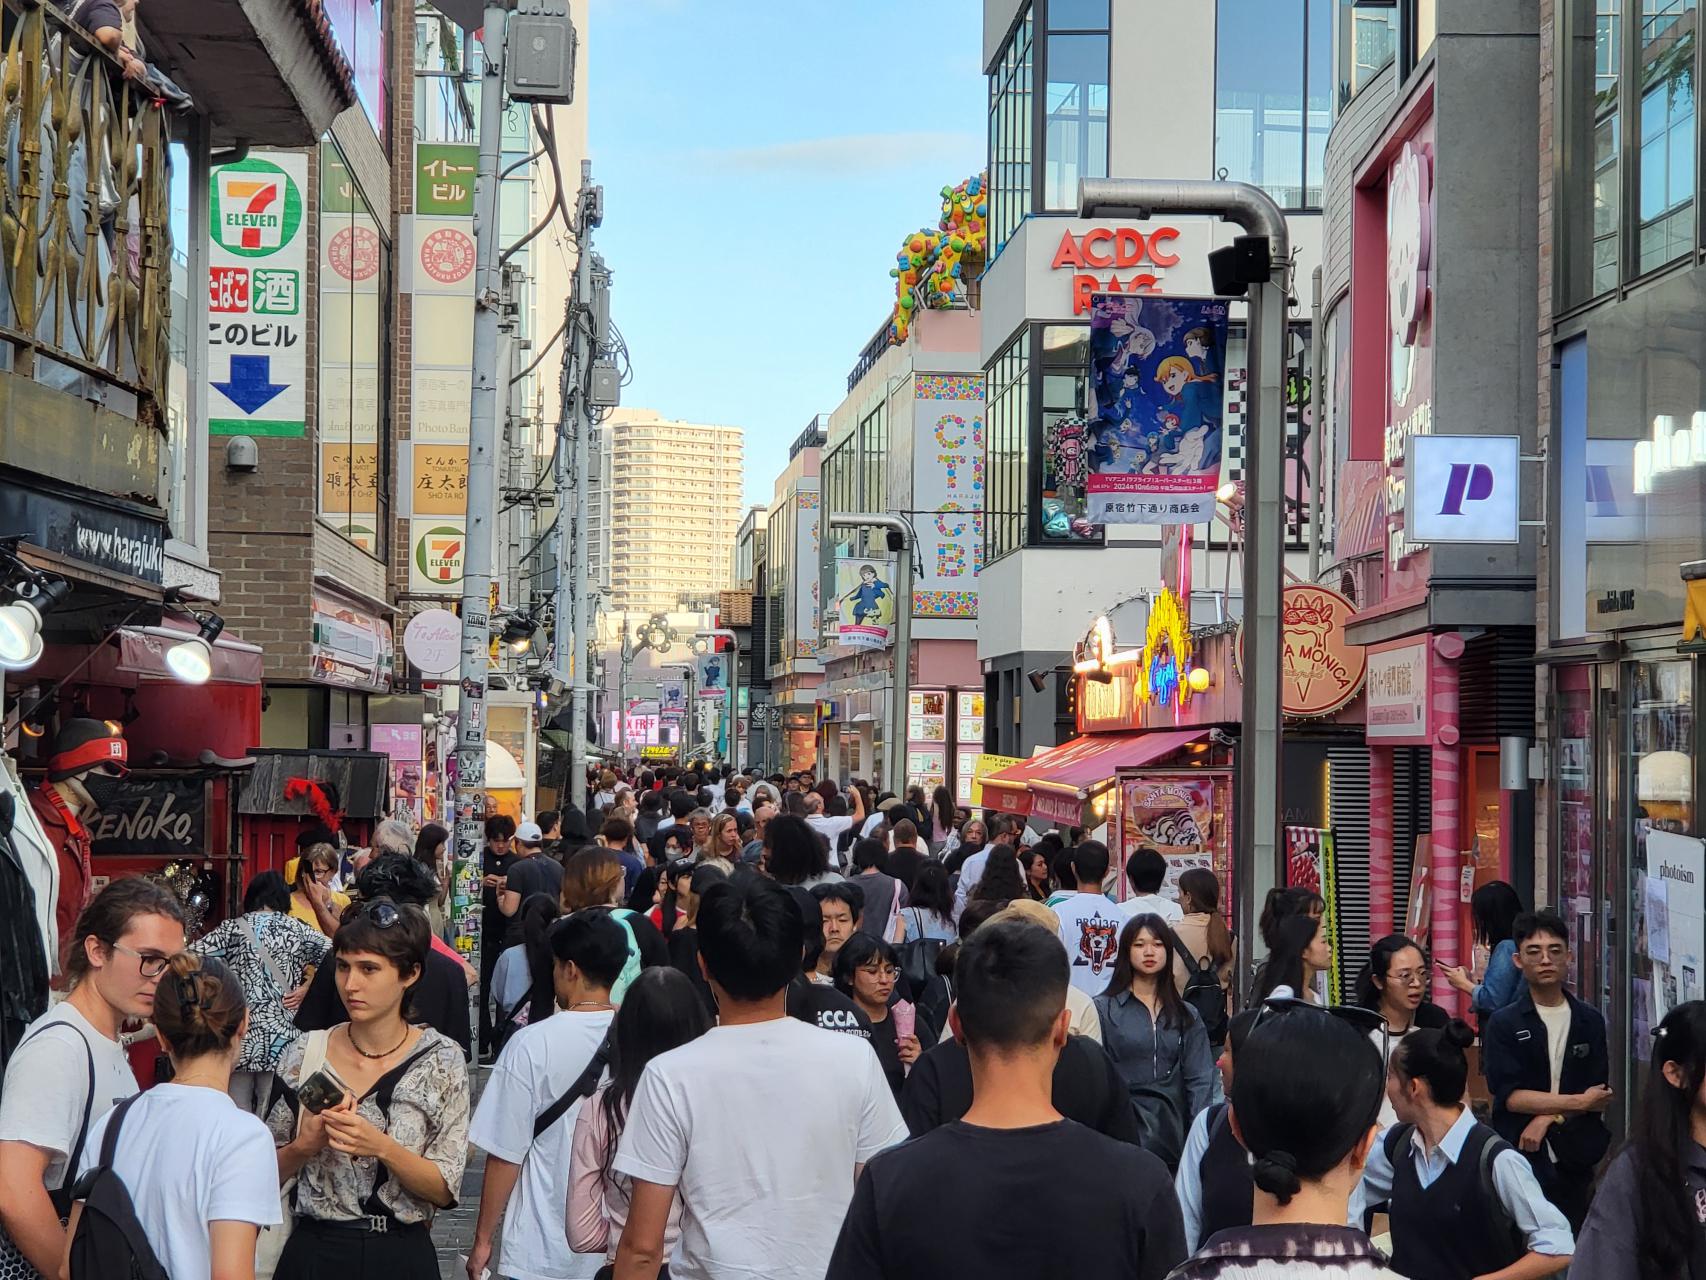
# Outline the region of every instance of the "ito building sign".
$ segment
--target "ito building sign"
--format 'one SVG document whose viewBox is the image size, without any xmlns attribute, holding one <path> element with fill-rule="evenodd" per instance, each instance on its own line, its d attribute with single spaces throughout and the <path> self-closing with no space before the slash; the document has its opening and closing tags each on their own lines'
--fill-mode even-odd
<svg viewBox="0 0 1706 1280">
<path fill-rule="evenodd" d="M 307 332 L 305 304 L 307 245 L 304 210 L 308 157 L 295 153 L 257 151 L 240 161 L 214 168 L 210 185 L 208 376 L 209 434 L 301 437 L 306 431 L 305 399 Z"/>
</svg>

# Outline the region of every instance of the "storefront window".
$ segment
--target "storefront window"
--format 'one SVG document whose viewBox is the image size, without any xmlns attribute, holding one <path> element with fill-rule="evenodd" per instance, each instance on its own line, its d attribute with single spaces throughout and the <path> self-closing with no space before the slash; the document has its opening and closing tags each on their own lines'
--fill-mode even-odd
<svg viewBox="0 0 1706 1280">
<path fill-rule="evenodd" d="M 1028 481 L 1028 447 L 1030 391 L 1029 329 L 1022 329 L 988 369 L 988 500 L 985 523 L 985 566 L 1023 545 L 1026 527 L 1026 488 Z"/>
<path fill-rule="evenodd" d="M 1319 209 L 1325 140 L 1331 128 L 1332 90 L 1326 70 L 1332 40 L 1330 0 L 1220 0 L 1216 52 L 1216 176 L 1224 180 L 1250 182 L 1263 188 L 1286 209 Z"/>
<path fill-rule="evenodd" d="M 1640 233 L 1639 268 L 1643 273 L 1688 253 L 1693 237 L 1692 205 L 1695 182 L 1695 86 L 1696 0 L 1645 0 L 1640 17 L 1639 40 L 1641 74 L 1640 125 L 1638 156 Z"/>
<path fill-rule="evenodd" d="M 1700 998 L 1703 990 L 1699 932 L 1701 868 L 1699 842 L 1669 838 L 1695 835 L 1694 739 L 1691 660 L 1627 664 L 1625 671 L 1631 806 L 1631 1005 L 1634 1045 L 1645 1045 L 1653 1018 L 1684 1000 Z M 1670 887 L 1678 889 L 1674 907 L 1669 902 Z"/>
<path fill-rule="evenodd" d="M 1087 427 L 1089 404 L 1089 330 L 1086 325 L 1048 326 L 1043 330 L 1042 415 L 1042 491 L 1040 497 L 1041 536 L 1045 543 L 1101 541 L 1104 527 L 1088 522 L 1085 473 L 1089 465 Z"/>
<path fill-rule="evenodd" d="M 989 78 L 989 141 L 992 196 L 989 227 L 992 259 L 1031 211 L 1032 105 L 1033 46 L 1031 11 L 1025 6 L 998 65 Z"/>
</svg>

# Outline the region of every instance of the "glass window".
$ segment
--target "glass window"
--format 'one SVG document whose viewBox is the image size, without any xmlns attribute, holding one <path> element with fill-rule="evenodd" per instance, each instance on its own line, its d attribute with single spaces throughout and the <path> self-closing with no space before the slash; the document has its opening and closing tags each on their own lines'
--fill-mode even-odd
<svg viewBox="0 0 1706 1280">
<path fill-rule="evenodd" d="M 1337 0 L 1337 17 L 1333 34 L 1338 104 L 1342 108 L 1394 61 L 1396 49 L 1396 9 L 1357 8 L 1354 0 Z"/>
<path fill-rule="evenodd" d="M 1079 178 L 1107 176 L 1109 39 L 1106 34 L 1049 35 L 1047 43 L 1045 109 L 1046 113 L 1044 209 L 1077 211 Z"/>
<path fill-rule="evenodd" d="M 1087 325 L 1056 325 L 1043 329 L 1042 376 L 1042 489 L 1039 505 L 1041 536 L 1044 543 L 1100 541 L 1104 529 L 1085 520 L 1088 499 L 1079 475 L 1062 476 L 1059 472 L 1064 461 L 1081 457 L 1089 409 L 1089 329 Z"/>
<path fill-rule="evenodd" d="M 1025 534 L 1030 384 L 1029 369 L 1029 330 L 1022 330 L 988 369 L 987 430 L 989 457 L 984 561 L 986 565 L 1023 545 Z"/>
<path fill-rule="evenodd" d="M 1679 945 L 1669 948 L 1665 963 L 1651 956 L 1645 905 L 1662 894 L 1661 862 L 1685 863 L 1694 842 L 1670 842 L 1672 849 L 1660 850 L 1663 835 L 1695 835 L 1692 688 L 1693 663 L 1685 659 L 1626 664 L 1627 756 L 1632 767 L 1633 823 L 1629 846 L 1633 852 L 1630 909 L 1633 945 L 1631 957 L 1633 1044 L 1648 1045 L 1648 1022 L 1683 1001 L 1702 998 L 1703 984 L 1699 958 L 1685 944 L 1680 930 L 1673 934 Z M 1680 899 L 1683 885 L 1672 883 L 1666 887 Z M 1700 886 L 1691 883 L 1688 889 L 1698 896 Z"/>
<path fill-rule="evenodd" d="M 1072 30 L 1106 30 L 1109 25 L 1109 0 L 1048 0 L 1047 5 L 1048 26 L 1051 31 Z"/>
<path fill-rule="evenodd" d="M 1321 165 L 1331 121 L 1331 90 L 1328 83 L 1308 84 L 1312 74 L 1324 80 L 1332 40 L 1330 0 L 1220 0 L 1216 52 L 1216 169 L 1218 178 L 1258 184 L 1287 210 L 1320 207 Z"/>
<path fill-rule="evenodd" d="M 1687 254 L 1693 242 L 1692 205 L 1695 175 L 1695 104 L 1694 61 L 1696 37 L 1696 0 L 1642 0 L 1639 35 L 1641 88 L 1638 143 L 1639 270 L 1645 272 Z"/>
<path fill-rule="evenodd" d="M 887 510 L 886 483 L 887 447 L 886 400 L 864 418 L 857 427 L 859 467 L 857 499 L 860 510 L 876 511 Z"/>
<path fill-rule="evenodd" d="M 1031 210 L 1032 100 L 1032 20 L 1029 7 L 1024 8 L 996 71 L 990 76 L 989 136 L 991 195 L 991 258 L 997 253 Z"/>
<path fill-rule="evenodd" d="M 1564 157 L 1559 215 L 1558 291 L 1560 308 L 1570 308 L 1615 288 L 1619 272 L 1621 109 L 1621 75 L 1623 0 L 1569 0 L 1564 16 L 1564 85 L 1561 142 Z M 1692 85 L 1688 129 L 1692 132 Z"/>
</svg>

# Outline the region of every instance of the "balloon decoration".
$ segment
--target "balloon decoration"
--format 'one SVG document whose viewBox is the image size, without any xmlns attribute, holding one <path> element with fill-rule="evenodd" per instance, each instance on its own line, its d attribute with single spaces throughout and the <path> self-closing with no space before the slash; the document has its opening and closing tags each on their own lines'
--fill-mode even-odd
<svg viewBox="0 0 1706 1280">
<path fill-rule="evenodd" d="M 907 237 L 889 274 L 896 280 L 896 302 L 891 328 L 892 342 L 905 343 L 918 308 L 937 310 L 952 308 L 963 300 L 967 283 L 981 271 L 985 254 L 988 199 L 986 176 L 981 173 L 953 187 L 942 187 L 941 215 L 935 229 L 923 228 Z"/>
</svg>

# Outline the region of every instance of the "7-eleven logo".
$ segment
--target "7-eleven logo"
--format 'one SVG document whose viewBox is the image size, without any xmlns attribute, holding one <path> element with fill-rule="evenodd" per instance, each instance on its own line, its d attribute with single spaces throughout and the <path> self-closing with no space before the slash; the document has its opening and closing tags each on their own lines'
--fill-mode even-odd
<svg viewBox="0 0 1706 1280">
<path fill-rule="evenodd" d="M 451 526 L 438 526 L 427 530 L 417 538 L 414 556 L 417 570 L 421 577 L 435 584 L 451 585 L 460 581 L 464 571 L 465 540 L 462 530 Z"/>
<path fill-rule="evenodd" d="M 243 161 L 216 169 L 213 176 L 213 233 L 221 249 L 245 257 L 263 257 L 277 252 L 294 242 L 302 225 L 303 203 L 298 183 L 284 167 L 254 154 Z"/>
</svg>

